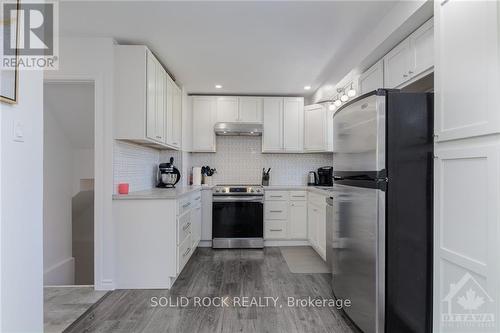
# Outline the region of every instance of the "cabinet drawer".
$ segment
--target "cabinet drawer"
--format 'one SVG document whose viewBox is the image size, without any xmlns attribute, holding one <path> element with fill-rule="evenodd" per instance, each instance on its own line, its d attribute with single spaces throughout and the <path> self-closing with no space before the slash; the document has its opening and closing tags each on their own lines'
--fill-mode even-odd
<svg viewBox="0 0 500 333">
<path fill-rule="evenodd" d="M 287 237 L 287 222 L 285 221 L 276 220 L 272 220 L 270 221 L 265 221 L 264 236 L 265 239 L 286 239 Z"/>
<path fill-rule="evenodd" d="M 178 246 L 178 256 L 177 265 L 178 265 L 177 269 L 177 273 L 180 273 L 189 259 L 192 254 L 193 250 L 192 242 L 191 237 L 192 236 L 188 235 L 182 244 Z"/>
<path fill-rule="evenodd" d="M 305 201 L 307 198 L 307 192 L 305 191 L 290 191 L 289 194 L 289 199 L 292 201 Z"/>
<path fill-rule="evenodd" d="M 288 200 L 288 192 L 286 191 L 266 191 L 265 194 L 265 200 L 268 201 L 284 201 Z"/>
<path fill-rule="evenodd" d="M 177 244 L 181 244 L 191 232 L 191 215 L 189 212 L 182 215 L 178 218 L 178 231 Z"/>
<path fill-rule="evenodd" d="M 200 191 L 193 194 L 191 200 L 193 208 L 194 209 L 201 206 L 201 191 Z"/>
<path fill-rule="evenodd" d="M 287 218 L 287 210 L 288 206 L 286 201 L 272 201 L 268 202 L 265 202 L 264 213 L 264 218 L 267 220 L 286 220 Z"/>
<path fill-rule="evenodd" d="M 326 204 L 326 196 L 314 193 L 309 193 L 308 202 L 314 204 L 318 206 L 322 206 Z"/>
<path fill-rule="evenodd" d="M 178 216 L 182 215 L 185 212 L 192 208 L 193 204 L 190 196 L 186 196 L 178 200 Z"/>
</svg>

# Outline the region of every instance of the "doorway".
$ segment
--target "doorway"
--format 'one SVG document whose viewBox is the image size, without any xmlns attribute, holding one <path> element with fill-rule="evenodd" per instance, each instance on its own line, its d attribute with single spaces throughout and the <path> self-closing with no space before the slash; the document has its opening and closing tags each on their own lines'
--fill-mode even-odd
<svg viewBox="0 0 500 333">
<path fill-rule="evenodd" d="M 95 106 L 95 84 L 91 81 L 74 82 L 60 81 L 46 81 L 44 85 L 44 160 L 43 164 L 44 176 L 43 222 L 44 284 L 44 311 L 45 331 L 50 332 L 62 331 L 74 321 L 106 293 L 94 290 L 94 216 Z"/>
</svg>

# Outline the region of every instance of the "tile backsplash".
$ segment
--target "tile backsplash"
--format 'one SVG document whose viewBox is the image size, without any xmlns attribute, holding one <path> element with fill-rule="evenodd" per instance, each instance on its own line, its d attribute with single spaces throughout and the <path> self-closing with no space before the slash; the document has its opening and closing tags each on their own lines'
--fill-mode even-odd
<svg viewBox="0 0 500 333">
<path fill-rule="evenodd" d="M 261 184 L 262 168 L 271 168 L 270 177 L 270 185 L 303 185 L 307 184 L 307 176 L 308 172 L 323 166 L 331 166 L 333 163 L 333 155 L 328 153 L 300 154 L 263 154 L 261 151 L 261 137 L 257 137 L 217 136 L 217 153 L 191 153 L 191 166 L 201 166 L 208 165 L 212 168 L 216 168 L 217 172 L 214 176 L 214 184 Z"/>
</svg>

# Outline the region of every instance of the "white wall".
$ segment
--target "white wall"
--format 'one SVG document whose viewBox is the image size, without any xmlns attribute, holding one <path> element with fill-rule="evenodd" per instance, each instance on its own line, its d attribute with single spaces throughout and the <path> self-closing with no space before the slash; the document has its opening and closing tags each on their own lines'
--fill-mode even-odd
<svg viewBox="0 0 500 333">
<path fill-rule="evenodd" d="M 95 227 L 95 256 L 96 260 L 95 281 L 96 289 L 105 290 L 114 288 L 113 281 L 114 277 L 113 254 L 112 202 L 113 184 L 113 105 L 114 91 L 113 87 L 114 75 L 113 69 L 114 65 L 114 41 L 110 38 L 80 38 L 64 37 L 60 38 L 59 71 L 46 72 L 46 79 L 55 80 L 67 80 L 71 81 L 88 80 L 95 82 L 95 108 L 96 116 L 95 121 L 96 125 L 95 130 L 96 139 L 95 144 Z"/>
<path fill-rule="evenodd" d="M 21 71 L 19 79 L 19 103 L 15 105 L 0 104 L 1 133 L 0 146 L 1 165 L 0 180 L 1 187 L 0 202 L 0 249 L 1 261 L 0 304 L 0 332 L 43 332 L 43 246 L 42 241 L 43 157 L 43 73 L 38 71 Z M 13 122 L 19 120 L 24 123 L 24 142 L 13 142 L 12 138 Z"/>
<path fill-rule="evenodd" d="M 74 284 L 74 260 L 72 256 L 72 207 L 71 203 L 72 195 L 72 170 L 73 148 L 61 125 L 50 109 L 44 106 L 44 160 L 43 164 L 44 174 L 43 227 L 44 235 L 44 285 L 51 285 Z"/>
<path fill-rule="evenodd" d="M 95 153 L 93 148 L 85 148 L 77 149 L 73 148 L 72 155 L 72 196 L 74 196 L 81 191 L 80 186 L 80 179 L 94 179 L 94 165 L 95 161 L 94 156 Z"/>
</svg>

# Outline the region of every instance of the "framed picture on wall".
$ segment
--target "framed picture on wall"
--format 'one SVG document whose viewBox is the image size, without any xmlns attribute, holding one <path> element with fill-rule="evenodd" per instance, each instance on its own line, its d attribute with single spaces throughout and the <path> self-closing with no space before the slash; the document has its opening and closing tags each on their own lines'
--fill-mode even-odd
<svg viewBox="0 0 500 333">
<path fill-rule="evenodd" d="M 0 46 L 1 52 L 1 61 L 3 62 L 6 55 L 5 49 L 6 42 L 10 42 L 10 45 L 16 45 L 15 50 L 16 54 L 14 55 L 16 63 L 15 67 L 11 69 L 0 68 L 0 101 L 3 102 L 12 104 L 17 103 L 18 99 L 19 75 L 19 69 L 17 65 L 18 53 L 19 31 L 19 16 L 20 0 L 17 0 L 16 5 L 18 10 L 14 11 L 9 11 L 10 17 L 4 13 L 4 7 L 2 7 L 2 16 L 0 19 L 0 36 L 2 36 L 2 42 Z M 7 35 L 9 36 L 9 40 L 5 40 Z M 5 6 L 3 2 L 1 6 Z"/>
</svg>

